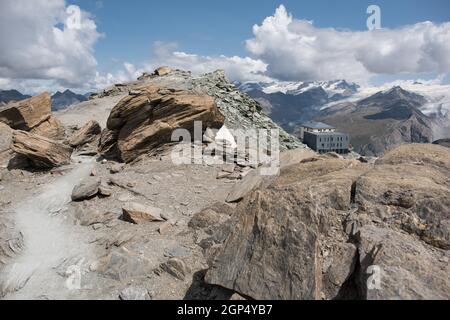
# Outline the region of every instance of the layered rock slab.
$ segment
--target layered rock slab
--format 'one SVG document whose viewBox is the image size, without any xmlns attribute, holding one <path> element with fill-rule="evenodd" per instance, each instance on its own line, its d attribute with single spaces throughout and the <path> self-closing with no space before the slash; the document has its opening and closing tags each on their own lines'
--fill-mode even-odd
<svg viewBox="0 0 450 320">
<path fill-rule="evenodd" d="M 224 122 L 224 117 L 218 110 L 212 98 L 203 94 L 197 94 L 181 90 L 168 90 L 153 86 L 149 86 L 141 89 L 137 95 L 130 95 L 119 102 L 112 110 L 107 123 L 108 129 L 113 132 L 108 136 L 116 137 L 117 147 L 120 159 L 125 162 L 129 162 L 135 159 L 140 155 L 145 153 L 164 144 L 172 142 L 172 134 L 175 129 L 185 129 L 194 134 L 194 121 L 201 121 L 204 127 L 221 127 Z M 102 139 L 99 150 L 110 150 L 111 144 L 110 139 Z"/>
<path fill-rule="evenodd" d="M 52 168 L 70 163 L 70 159 L 73 149 L 65 145 L 44 137 L 23 131 L 18 130 L 13 132 L 11 149 L 15 152 L 24 156 L 31 160 L 32 164 L 36 167 L 44 169 Z"/>
</svg>

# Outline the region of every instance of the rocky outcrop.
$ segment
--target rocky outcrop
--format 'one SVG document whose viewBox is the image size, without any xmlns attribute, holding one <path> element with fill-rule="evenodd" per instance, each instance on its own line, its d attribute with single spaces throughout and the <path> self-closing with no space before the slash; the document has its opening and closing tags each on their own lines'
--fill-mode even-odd
<svg viewBox="0 0 450 320">
<path fill-rule="evenodd" d="M 193 133 L 195 121 L 201 121 L 205 126 L 214 127 L 219 127 L 223 124 L 224 118 L 218 111 L 213 99 L 206 95 L 193 93 L 182 90 L 168 90 L 153 86 L 143 88 L 135 95 L 130 95 L 119 102 L 112 110 L 107 123 L 108 129 L 117 132 L 117 143 L 120 159 L 126 162 L 132 161 L 140 155 L 171 141 L 172 134 L 175 129 L 182 128 L 186 129 Z M 105 144 L 101 143 L 100 150 L 105 149 Z"/>
<path fill-rule="evenodd" d="M 12 128 L 18 130 L 23 130 L 28 131 L 36 127 L 51 117 L 51 96 L 46 92 L 41 95 L 17 102 L 14 102 L 0 108 L 0 122 L 4 122 Z"/>
<path fill-rule="evenodd" d="M 101 98 L 111 96 L 115 96 L 123 94 L 129 91 L 130 88 L 129 88 L 127 84 L 114 84 L 114 85 L 105 89 L 99 94 L 95 97 Z"/>
<path fill-rule="evenodd" d="M 281 150 L 303 146 L 298 140 L 281 129 L 266 116 L 262 113 L 260 105 L 245 94 L 237 90 L 235 86 L 227 80 L 223 71 L 218 71 L 198 77 L 193 77 L 190 72 L 178 70 L 172 70 L 163 76 L 150 76 L 141 79 L 141 87 L 137 87 L 136 83 L 132 84 L 133 90 L 129 91 L 129 95 L 119 102 L 112 110 L 107 123 L 107 129 L 102 136 L 99 150 L 102 155 L 117 148 L 119 159 L 126 162 L 132 161 L 142 154 L 146 153 L 171 141 L 171 136 L 174 129 L 181 128 L 188 129 L 192 134 L 194 121 L 202 121 L 202 130 L 220 128 L 225 124 L 227 128 L 248 130 L 255 129 L 279 130 Z"/>
<path fill-rule="evenodd" d="M 322 156 L 282 169 L 281 175 L 269 185 L 253 191 L 243 199 L 228 222 L 229 233 L 220 248 L 209 252 L 210 268 L 204 278 L 207 283 L 221 286 L 255 299 L 340 299 L 349 298 L 372 299 L 444 299 L 450 298 L 449 259 L 449 235 L 450 189 L 448 182 L 450 175 L 450 166 L 447 149 L 438 145 L 403 145 L 392 151 L 372 165 L 355 161 Z M 376 282 L 379 275 L 382 282 Z"/>
<path fill-rule="evenodd" d="M 92 120 L 88 122 L 84 125 L 84 126 L 73 134 L 68 140 L 69 145 L 75 148 L 94 141 L 101 133 L 101 129 L 100 124 L 96 121 Z"/>
<path fill-rule="evenodd" d="M 243 129 L 244 131 L 254 129 L 265 129 L 267 130 L 274 129 L 278 130 L 279 134 L 280 150 L 293 149 L 300 147 L 305 147 L 295 137 L 289 134 L 271 120 L 268 116 L 263 113 L 261 105 L 246 94 L 238 90 L 227 78 L 223 70 L 219 70 L 206 74 L 200 77 L 193 78 L 185 77 L 192 82 L 195 91 L 204 92 L 213 97 L 220 111 L 225 117 L 225 124 L 228 129 Z"/>
<path fill-rule="evenodd" d="M 69 147 L 50 139 L 23 131 L 14 131 L 12 137 L 12 143 L 11 147 L 13 151 L 26 157 L 30 160 L 35 167 L 45 169 L 60 166 L 69 163 L 72 152 L 72 148 Z"/>
<path fill-rule="evenodd" d="M 14 129 L 28 131 L 34 134 L 56 140 L 62 139 L 65 130 L 59 120 L 52 116 L 51 111 L 51 99 L 49 94 L 45 92 L 41 95 L 29 98 L 18 102 L 14 102 L 7 105 L 0 109 L 0 121 L 5 123 Z"/>
<path fill-rule="evenodd" d="M 163 76 L 168 74 L 173 70 L 170 67 L 166 66 L 162 66 L 155 70 L 154 74 L 158 76 Z"/>
</svg>

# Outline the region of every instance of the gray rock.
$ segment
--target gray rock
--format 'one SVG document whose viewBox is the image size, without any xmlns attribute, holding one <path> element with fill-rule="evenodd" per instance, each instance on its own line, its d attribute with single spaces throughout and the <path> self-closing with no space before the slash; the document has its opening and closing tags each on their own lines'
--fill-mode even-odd
<svg viewBox="0 0 450 320">
<path fill-rule="evenodd" d="M 123 219 L 126 221 L 137 224 L 149 222 L 165 221 L 161 216 L 162 210 L 159 208 L 154 207 L 145 205 L 139 203 L 135 203 L 131 202 L 132 203 L 128 203 L 122 207 L 123 215 Z"/>
<path fill-rule="evenodd" d="M 101 180 L 99 178 L 93 177 L 88 177 L 90 178 L 85 178 L 82 182 L 75 186 L 72 192 L 72 201 L 82 201 L 90 198 L 94 196 L 98 193 L 100 184 L 101 184 Z"/>
<path fill-rule="evenodd" d="M 358 236 L 359 244 L 359 255 L 360 271 L 357 276 L 361 289 L 361 294 L 364 299 L 375 300 L 447 300 L 450 296 L 450 280 L 449 276 L 450 270 L 448 263 L 440 261 L 441 253 L 430 250 L 426 245 L 411 237 L 395 230 L 368 225 L 361 228 Z M 378 287 L 375 276 L 378 271 L 380 283 Z"/>
<path fill-rule="evenodd" d="M 150 300 L 151 298 L 148 291 L 145 287 L 139 286 L 130 285 L 125 288 L 120 292 L 119 297 L 122 300 Z"/>
<path fill-rule="evenodd" d="M 377 160 L 375 165 L 362 163 L 355 159 L 349 160 L 326 156 L 316 156 L 315 161 L 305 161 L 283 168 L 279 177 L 252 191 L 239 203 L 227 223 L 229 232 L 213 230 L 213 236 L 198 243 L 204 249 L 210 267 L 205 277 L 207 283 L 227 288 L 244 296 L 258 299 L 450 299 L 448 249 L 450 225 L 449 221 L 450 163 L 447 148 L 429 145 L 405 145 L 394 150 Z M 206 225 L 200 215 L 190 222 L 193 227 Z M 209 220 L 217 214 L 207 214 Z"/>
<path fill-rule="evenodd" d="M 110 173 L 113 174 L 119 173 L 119 172 L 123 170 L 124 166 L 124 164 L 122 164 L 116 163 L 118 164 L 113 164 L 110 169 Z"/>
<path fill-rule="evenodd" d="M 185 264 L 181 259 L 177 258 L 170 258 L 167 262 L 162 264 L 161 268 L 168 273 L 178 279 L 184 281 L 186 276 L 188 272 L 188 270 Z"/>
<path fill-rule="evenodd" d="M 98 191 L 99 195 L 106 197 L 110 197 L 112 195 L 113 191 L 112 189 L 106 186 L 101 185 L 100 187 L 99 185 Z"/>
<path fill-rule="evenodd" d="M 229 203 L 237 202 L 241 200 L 251 191 L 259 186 L 263 182 L 263 178 L 260 174 L 259 170 L 255 170 L 245 176 L 243 180 L 239 181 L 233 188 L 225 200 Z"/>
</svg>

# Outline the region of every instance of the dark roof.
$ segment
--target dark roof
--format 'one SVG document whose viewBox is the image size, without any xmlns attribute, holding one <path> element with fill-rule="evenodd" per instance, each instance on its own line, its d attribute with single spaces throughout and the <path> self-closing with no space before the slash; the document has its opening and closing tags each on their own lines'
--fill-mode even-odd
<svg viewBox="0 0 450 320">
<path fill-rule="evenodd" d="M 333 127 L 324 123 L 320 122 L 309 121 L 304 123 L 300 126 L 313 129 L 335 129 L 335 127 Z"/>
</svg>

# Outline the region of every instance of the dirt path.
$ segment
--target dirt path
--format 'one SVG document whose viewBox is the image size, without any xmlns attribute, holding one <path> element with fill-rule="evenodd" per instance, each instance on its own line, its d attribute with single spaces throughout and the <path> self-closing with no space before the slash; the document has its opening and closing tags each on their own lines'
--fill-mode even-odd
<svg viewBox="0 0 450 320">
<path fill-rule="evenodd" d="M 41 298 L 58 299 L 70 298 L 75 292 L 78 284 L 77 280 L 84 266 L 90 258 L 90 250 L 87 239 L 80 228 L 68 222 L 63 214 L 65 206 L 70 202 L 70 198 L 73 187 L 82 179 L 88 175 L 94 165 L 93 159 L 74 159 L 77 164 L 69 173 L 44 186 L 40 187 L 40 192 L 23 202 L 14 209 L 16 227 L 22 232 L 25 246 L 22 252 L 6 268 L 0 276 L 0 288 L 2 293 L 7 293 L 5 299 L 37 299 Z"/>
</svg>

